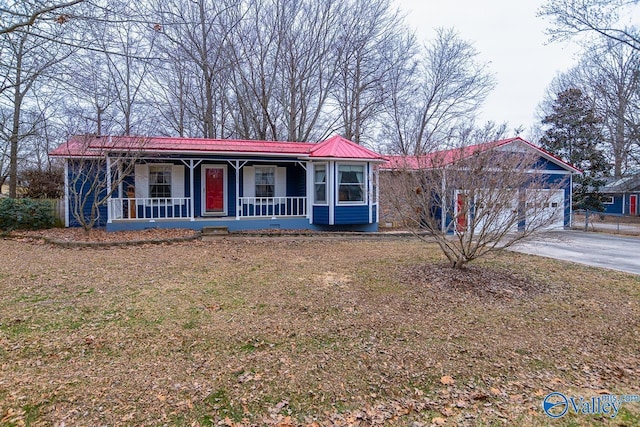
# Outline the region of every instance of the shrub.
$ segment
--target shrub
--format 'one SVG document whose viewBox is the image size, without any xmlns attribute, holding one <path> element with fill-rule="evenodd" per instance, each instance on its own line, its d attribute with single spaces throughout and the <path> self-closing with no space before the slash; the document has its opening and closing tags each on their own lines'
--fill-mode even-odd
<svg viewBox="0 0 640 427">
<path fill-rule="evenodd" d="M 7 231 L 18 229 L 40 229 L 53 227 L 55 223 L 55 217 L 53 208 L 50 202 L 45 200 L 23 199 L 2 198 L 0 201 L 0 230 Z"/>
</svg>

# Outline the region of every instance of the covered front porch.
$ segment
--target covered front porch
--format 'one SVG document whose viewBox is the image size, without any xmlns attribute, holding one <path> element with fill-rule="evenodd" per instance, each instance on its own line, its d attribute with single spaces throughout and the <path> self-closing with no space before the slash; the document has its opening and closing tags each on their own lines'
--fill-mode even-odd
<svg viewBox="0 0 640 427">
<path fill-rule="evenodd" d="M 307 177 L 309 162 L 278 159 L 224 159 L 214 158 L 184 159 L 169 157 L 141 159 L 135 166 L 134 173 L 118 179 L 119 187 L 107 201 L 107 225 L 124 222 L 128 224 L 126 228 L 130 229 L 131 223 L 150 223 L 169 222 L 176 226 L 175 222 L 193 221 L 217 223 L 230 220 L 242 220 L 305 219 L 309 225 L 310 212 L 307 194 Z M 107 171 L 120 169 L 108 166 Z M 196 227 L 203 227 L 200 222 Z"/>
</svg>

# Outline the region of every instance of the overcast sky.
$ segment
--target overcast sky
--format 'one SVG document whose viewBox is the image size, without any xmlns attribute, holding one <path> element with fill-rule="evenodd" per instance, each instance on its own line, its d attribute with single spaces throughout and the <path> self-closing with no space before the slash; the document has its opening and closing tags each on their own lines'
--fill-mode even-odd
<svg viewBox="0 0 640 427">
<path fill-rule="evenodd" d="M 535 111 L 553 77 L 558 73 L 568 70 L 577 60 L 578 47 L 570 42 L 549 43 L 545 34 L 546 22 L 541 18 L 536 17 L 536 12 L 543 0 L 451 0 L 447 1 L 395 0 L 399 8 L 408 13 L 407 20 L 422 42 L 433 37 L 435 27 L 454 27 L 465 40 L 471 41 L 480 53 L 481 61 L 490 62 L 489 67 L 496 76 L 498 84 L 495 90 L 489 95 L 480 117 L 480 121 L 492 120 L 499 123 L 508 121 L 512 129 L 523 124 L 527 129 L 522 136 L 528 137 L 530 128 L 535 120 Z"/>
</svg>

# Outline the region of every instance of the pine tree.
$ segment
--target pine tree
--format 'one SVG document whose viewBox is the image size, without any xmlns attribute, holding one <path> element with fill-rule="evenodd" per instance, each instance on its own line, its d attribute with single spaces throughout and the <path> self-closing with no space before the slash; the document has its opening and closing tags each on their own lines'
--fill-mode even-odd
<svg viewBox="0 0 640 427">
<path fill-rule="evenodd" d="M 602 119 L 597 117 L 589 99 L 578 89 L 572 88 L 559 92 L 553 106 L 553 113 L 547 116 L 542 120 L 543 124 L 549 126 L 540 142 L 541 146 L 551 153 L 584 172 L 583 174 L 574 178 L 573 199 L 574 208 L 600 211 L 604 209 L 599 191 L 604 182 L 602 178 L 606 176 L 610 167 L 599 145 L 604 140 L 601 129 Z"/>
</svg>

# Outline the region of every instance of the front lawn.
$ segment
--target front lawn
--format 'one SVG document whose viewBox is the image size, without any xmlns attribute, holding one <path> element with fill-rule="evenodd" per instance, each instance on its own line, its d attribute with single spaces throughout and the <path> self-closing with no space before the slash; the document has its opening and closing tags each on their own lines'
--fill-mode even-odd
<svg viewBox="0 0 640 427">
<path fill-rule="evenodd" d="M 523 425 L 640 424 L 640 404 L 625 403 L 616 417 L 568 414 L 556 422 L 543 413 L 541 402 L 550 391 L 589 398 L 607 394 L 640 394 L 640 277 L 509 252 L 473 263 L 466 272 L 449 271 L 436 248 L 413 240 L 341 240 L 304 238 L 258 239 L 237 237 L 225 240 L 136 247 L 65 249 L 36 242 L 0 240 L 0 425 L 58 425 L 314 425 Z"/>
</svg>

